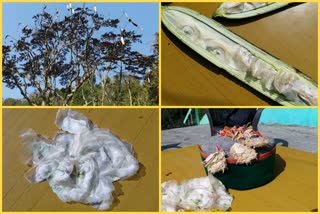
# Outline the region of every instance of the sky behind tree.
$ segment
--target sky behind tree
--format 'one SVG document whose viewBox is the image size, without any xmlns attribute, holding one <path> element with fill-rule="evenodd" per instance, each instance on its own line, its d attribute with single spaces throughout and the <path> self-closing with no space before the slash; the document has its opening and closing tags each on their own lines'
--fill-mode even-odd
<svg viewBox="0 0 320 214">
<path fill-rule="evenodd" d="M 154 39 L 154 35 L 158 30 L 158 3 L 85 3 L 85 7 L 93 8 L 95 5 L 98 13 L 103 15 L 104 17 L 113 19 L 122 17 L 119 27 L 123 27 L 126 23 L 125 17 L 121 15 L 126 12 L 130 17 L 135 22 L 143 28 L 143 31 L 129 24 L 125 26 L 127 30 L 136 30 L 137 33 L 142 34 L 142 44 L 136 44 L 132 47 L 143 54 L 151 54 L 152 50 L 151 46 Z M 37 14 L 42 12 L 45 5 L 47 6 L 46 11 L 52 14 L 57 10 L 59 10 L 60 18 L 71 14 L 66 7 L 68 3 L 3 3 L 3 15 L 2 19 L 3 21 L 2 38 L 3 44 L 10 44 L 9 39 L 5 40 L 6 35 L 10 35 L 18 39 L 21 35 L 21 30 L 25 25 L 34 26 L 32 17 Z M 8 88 L 7 89 L 3 83 L 3 92 L 2 97 L 5 99 L 10 97 L 12 98 L 21 99 L 22 97 L 17 89 L 12 90 Z M 83 7 L 83 3 L 72 2 L 72 8 Z M 115 29 L 115 31 L 120 30 L 121 29 Z"/>
</svg>

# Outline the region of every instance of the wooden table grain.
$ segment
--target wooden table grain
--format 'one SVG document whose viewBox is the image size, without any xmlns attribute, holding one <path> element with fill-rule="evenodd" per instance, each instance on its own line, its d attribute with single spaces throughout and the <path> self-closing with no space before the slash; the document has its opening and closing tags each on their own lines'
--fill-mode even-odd
<svg viewBox="0 0 320 214">
<path fill-rule="evenodd" d="M 225 71 L 215 66 L 182 43 L 162 25 L 161 40 L 162 105 L 214 105 L 218 106 L 239 105 L 251 106 L 260 105 L 279 105 L 230 75 Z M 232 31 L 253 44 L 301 71 L 317 82 L 317 3 L 294 3 L 282 9 L 256 17 L 242 20 L 227 20 L 222 18 L 216 19 Z M 187 7 L 210 17 L 219 5 L 221 3 L 174 3 L 170 5 Z"/>
<path fill-rule="evenodd" d="M 111 209 L 113 211 L 157 211 L 159 200 L 159 178 L 158 157 L 159 153 L 158 134 L 158 109 L 76 109 L 102 128 L 107 128 L 122 139 L 133 145 L 137 158 L 141 164 L 138 174 L 129 179 L 122 181 L 113 182 L 116 188 L 114 194 L 115 199 Z M 97 211 L 88 205 L 77 203 L 70 204 L 60 201 L 50 188 L 47 181 L 37 184 L 31 184 L 22 176 L 28 167 L 21 162 L 22 150 L 22 143 L 19 137 L 21 131 L 28 128 L 32 128 L 38 133 L 52 138 L 58 129 L 54 124 L 55 116 L 57 109 L 3 109 L 3 188 L 2 192 L 3 198 L 3 211 Z"/>
</svg>

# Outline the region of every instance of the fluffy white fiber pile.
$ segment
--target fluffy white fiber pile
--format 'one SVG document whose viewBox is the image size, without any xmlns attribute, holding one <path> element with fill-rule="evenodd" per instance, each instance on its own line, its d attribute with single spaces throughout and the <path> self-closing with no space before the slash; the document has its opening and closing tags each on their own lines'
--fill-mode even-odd
<svg viewBox="0 0 320 214">
<path fill-rule="evenodd" d="M 32 150 L 32 156 L 29 160 L 29 164 L 32 164 L 32 168 L 26 173 L 26 178 L 33 183 L 38 183 L 47 180 L 52 189 L 63 202 L 79 202 L 89 204 L 97 209 L 102 210 L 109 209 L 113 200 L 112 193 L 114 189 L 113 181 L 127 178 L 135 174 L 139 168 L 139 162 L 134 158 L 132 146 L 122 141 L 108 130 L 99 128 L 81 114 L 67 109 L 62 109 L 57 112 L 56 119 L 56 124 L 62 131 L 57 133 L 53 140 L 49 139 L 38 134 L 31 130 L 24 132 L 21 136 L 26 147 Z"/>
<path fill-rule="evenodd" d="M 180 185 L 174 180 L 172 180 L 162 183 L 162 211 L 168 212 L 183 211 L 187 210 L 200 211 L 210 211 L 215 209 L 220 210 L 228 210 L 231 206 L 233 198 L 226 190 L 223 184 L 217 179 L 210 174 L 206 177 L 196 178 L 184 181 Z"/>
</svg>

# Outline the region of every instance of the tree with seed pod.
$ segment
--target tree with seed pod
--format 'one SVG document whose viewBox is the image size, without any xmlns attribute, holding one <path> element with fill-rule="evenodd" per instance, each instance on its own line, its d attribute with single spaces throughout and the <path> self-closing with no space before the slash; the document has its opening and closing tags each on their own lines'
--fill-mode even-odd
<svg viewBox="0 0 320 214">
<path fill-rule="evenodd" d="M 34 26 L 23 26 L 21 38 L 14 38 L 7 35 L 5 39 L 10 41 L 10 45 L 3 45 L 2 63 L 3 67 L 3 84 L 12 89 L 17 88 L 29 105 L 102 105 L 106 104 L 107 86 L 114 75 L 125 76 L 134 76 L 142 81 L 146 75 L 151 72 L 154 63 L 157 59 L 158 55 L 145 55 L 133 50 L 132 46 L 136 43 L 140 43 L 141 36 L 134 31 L 119 31 L 119 19 L 107 19 L 100 15 L 95 10 L 85 7 L 69 8 L 70 14 L 62 19 L 58 18 L 59 10 L 52 14 L 48 13 L 45 6 L 40 14 L 33 16 Z M 121 35 L 125 41 L 124 46 L 120 40 Z"/>
</svg>

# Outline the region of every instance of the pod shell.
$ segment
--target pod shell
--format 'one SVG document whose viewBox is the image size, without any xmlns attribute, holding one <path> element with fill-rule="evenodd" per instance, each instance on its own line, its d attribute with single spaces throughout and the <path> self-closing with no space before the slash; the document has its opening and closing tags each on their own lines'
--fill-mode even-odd
<svg viewBox="0 0 320 214">
<path fill-rule="evenodd" d="M 245 72 L 241 72 L 231 67 L 220 61 L 207 51 L 203 50 L 200 46 L 196 44 L 186 35 L 173 23 L 171 22 L 169 17 L 166 15 L 169 10 L 175 10 L 184 14 L 192 17 L 197 21 L 205 24 L 209 27 L 213 29 L 229 39 L 245 48 L 253 55 L 259 58 L 272 65 L 279 72 L 290 72 L 309 86 L 317 90 L 317 83 L 297 69 L 283 62 L 265 51 L 263 51 L 239 36 L 235 34 L 216 21 L 205 16 L 193 10 L 184 7 L 176 6 L 162 6 L 162 22 L 166 28 L 185 44 L 206 59 L 218 67 L 223 69 L 236 78 L 258 91 L 262 94 L 277 102 L 282 105 L 287 106 L 294 106 L 299 105 L 294 102 L 286 99 L 285 96 L 273 90 L 268 90 L 264 88 L 260 81 L 253 78 L 248 77 Z"/>
<path fill-rule="evenodd" d="M 278 9 L 286 6 L 290 3 L 287 2 L 276 2 L 252 10 L 239 13 L 226 13 L 223 8 L 224 3 L 221 4 L 218 9 L 214 12 L 213 17 L 224 17 L 230 19 L 240 19 L 252 17 L 267 13 Z"/>
</svg>

